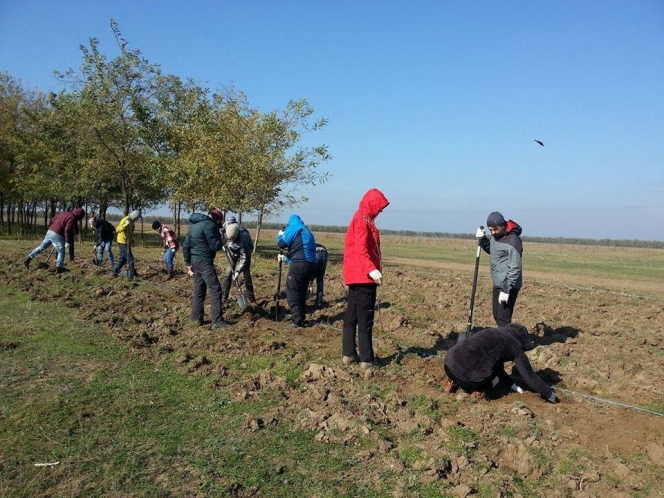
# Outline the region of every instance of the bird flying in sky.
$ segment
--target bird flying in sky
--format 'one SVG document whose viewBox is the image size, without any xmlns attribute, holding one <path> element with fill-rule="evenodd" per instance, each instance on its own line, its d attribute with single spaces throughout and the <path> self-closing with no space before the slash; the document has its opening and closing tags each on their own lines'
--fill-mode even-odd
<svg viewBox="0 0 664 498">
<path fill-rule="evenodd" d="M 540 146 L 544 147 L 544 143 L 542 141 L 535 139 L 534 141 L 538 143 Z"/>
</svg>

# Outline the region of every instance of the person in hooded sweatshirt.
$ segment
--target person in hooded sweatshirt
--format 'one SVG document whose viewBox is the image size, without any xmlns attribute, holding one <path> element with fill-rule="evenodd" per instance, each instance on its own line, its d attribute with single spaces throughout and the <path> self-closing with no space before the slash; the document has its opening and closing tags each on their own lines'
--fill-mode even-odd
<svg viewBox="0 0 664 498">
<path fill-rule="evenodd" d="M 287 255 L 279 254 L 277 258 L 290 264 L 286 282 L 286 296 L 291 316 L 290 328 L 300 328 L 304 326 L 306 311 L 306 301 L 308 284 L 315 275 L 316 267 L 316 243 L 313 235 L 299 216 L 294 214 L 290 216 L 288 223 L 278 234 L 276 240 L 278 246 L 282 249 L 287 249 Z"/>
<path fill-rule="evenodd" d="M 509 361 L 513 362 L 522 379 L 529 388 L 551 403 L 558 401 L 554 391 L 534 371 L 525 352 L 534 348 L 534 344 L 525 326 L 518 324 L 508 324 L 495 328 L 484 329 L 464 341 L 459 342 L 448 351 L 444 358 L 444 368 L 447 378 L 444 387 L 446 392 L 451 393 L 459 387 L 468 392 L 479 392 L 484 391 L 501 383 L 516 392 L 523 393 L 522 389 L 514 383 L 512 379 L 504 370 L 504 363 Z"/>
<path fill-rule="evenodd" d="M 377 286 L 382 283 L 380 241 L 379 232 L 375 224 L 375 219 L 390 203 L 379 189 L 372 189 L 365 193 L 348 227 L 345 238 L 343 268 L 344 283 L 348 286 L 347 305 L 344 320 L 342 338 L 342 358 L 344 365 L 360 361 L 360 367 L 367 369 L 373 367 L 375 358 L 372 343 L 372 333 L 377 292 Z M 356 348 L 356 334 L 359 342 L 359 357 Z"/>
<path fill-rule="evenodd" d="M 518 294 L 522 286 L 522 256 L 523 248 L 521 238 L 522 228 L 515 222 L 511 220 L 507 221 L 500 212 L 492 212 L 487 219 L 487 225 L 492 236 L 488 238 L 482 228 L 477 229 L 476 236 L 479 240 L 482 249 L 490 255 L 490 266 L 493 283 L 493 317 L 499 327 L 511 323 L 514 309 Z"/>
<path fill-rule="evenodd" d="M 189 219 L 190 227 L 187 235 L 183 242 L 183 255 L 188 274 L 194 278 L 194 287 L 192 299 L 191 320 L 198 325 L 202 325 L 204 321 L 204 307 L 208 288 L 210 293 L 212 329 L 220 329 L 228 326 L 223 317 L 222 298 L 222 290 L 214 260 L 217 252 L 223 249 L 223 243 L 220 231 L 224 222 L 224 216 L 220 209 L 211 209 L 208 214 L 194 213 Z"/>
<path fill-rule="evenodd" d="M 28 268 L 32 259 L 52 245 L 53 245 L 57 253 L 56 266 L 56 273 L 60 273 L 64 272 L 66 250 L 69 249 L 70 261 L 74 262 L 74 239 L 76 231 L 76 226 L 79 221 L 85 217 L 85 211 L 81 208 L 74 208 L 71 210 L 66 210 L 59 213 L 54 216 L 49 226 L 46 234 L 41 244 L 36 248 L 25 258 L 24 263 L 25 267 Z"/>
</svg>

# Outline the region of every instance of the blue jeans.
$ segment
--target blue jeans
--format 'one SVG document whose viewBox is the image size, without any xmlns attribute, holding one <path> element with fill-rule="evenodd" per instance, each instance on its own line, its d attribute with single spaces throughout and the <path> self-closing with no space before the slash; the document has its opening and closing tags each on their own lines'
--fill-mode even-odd
<svg viewBox="0 0 664 498">
<path fill-rule="evenodd" d="M 97 264 L 101 265 L 103 261 L 103 256 L 104 250 L 107 254 L 108 261 L 111 266 L 115 265 L 114 264 L 114 256 L 112 250 L 112 240 L 102 241 L 100 245 L 97 246 L 96 253 L 96 260 Z"/>
<path fill-rule="evenodd" d="M 65 258 L 65 242 L 64 237 L 50 230 L 48 230 L 41 244 L 28 255 L 28 258 L 32 259 L 39 254 L 52 245 L 54 246 L 57 253 L 56 267 L 60 268 L 64 266 Z"/>
<path fill-rule="evenodd" d="M 134 270 L 134 257 L 129 247 L 128 249 L 128 244 L 124 244 L 118 243 L 119 250 L 120 254 L 119 258 L 112 271 L 114 275 L 118 275 L 121 269 L 124 265 L 128 263 L 130 269 Z"/>
<path fill-rule="evenodd" d="M 165 263 L 168 270 L 171 271 L 173 270 L 174 266 L 173 262 L 177 251 L 177 247 L 175 248 L 171 248 L 167 249 L 165 253 L 163 258 L 163 262 Z"/>
</svg>

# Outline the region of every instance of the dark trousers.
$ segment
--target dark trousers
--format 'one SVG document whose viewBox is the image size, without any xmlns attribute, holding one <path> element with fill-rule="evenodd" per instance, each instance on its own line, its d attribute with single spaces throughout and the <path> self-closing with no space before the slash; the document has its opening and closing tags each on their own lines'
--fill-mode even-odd
<svg viewBox="0 0 664 498">
<path fill-rule="evenodd" d="M 377 288 L 377 284 L 352 284 L 348 286 L 347 307 L 344 319 L 342 342 L 342 352 L 343 356 L 356 356 L 356 348 L 355 337 L 357 332 L 361 362 L 374 362 L 374 354 L 372 342 L 372 332 L 374 321 Z"/>
<path fill-rule="evenodd" d="M 222 295 L 221 288 L 216 269 L 212 262 L 192 261 L 192 268 L 194 272 L 194 287 L 192 301 L 191 320 L 203 323 L 205 300 L 208 288 L 210 292 L 211 310 L 211 316 L 212 324 L 223 323 Z"/>
<path fill-rule="evenodd" d="M 325 251 L 317 251 L 316 254 L 316 260 L 317 258 L 315 275 L 314 275 L 316 282 L 316 294 L 314 307 L 318 307 L 322 305 L 324 289 L 324 279 L 326 271 L 328 257 L 328 253 Z"/>
<path fill-rule="evenodd" d="M 123 266 L 128 263 L 130 269 L 135 273 L 134 262 L 134 258 L 130 248 L 128 244 L 122 244 L 118 243 L 119 251 L 119 257 L 113 269 L 113 273 L 116 275 L 118 274 Z"/>
<path fill-rule="evenodd" d="M 520 289 L 511 289 L 507 303 L 499 303 L 498 300 L 501 289 L 494 287 L 493 292 L 493 315 L 498 327 L 512 323 L 512 317 L 515 304 Z"/>
<path fill-rule="evenodd" d="M 246 254 L 246 263 L 241 273 L 243 278 L 244 284 L 246 288 L 246 296 L 249 301 L 255 301 L 255 295 L 252 278 L 250 270 L 251 266 L 251 254 Z M 234 272 L 234 265 L 227 261 L 227 264 L 222 284 L 222 294 L 224 299 L 229 297 L 232 282 L 232 276 Z"/>
<path fill-rule="evenodd" d="M 498 363 L 494 367 L 492 374 L 489 378 L 478 381 L 471 381 L 457 375 L 448 368 L 447 365 L 444 365 L 444 370 L 448 378 L 449 378 L 458 384 L 463 390 L 468 392 L 483 391 L 491 387 L 494 378 L 498 377 L 501 382 L 506 385 L 511 385 L 512 382 L 510 376 L 505 371 L 502 363 Z"/>
<path fill-rule="evenodd" d="M 306 301 L 308 285 L 315 271 L 316 267 L 315 263 L 305 262 L 295 262 L 290 265 L 286 283 L 286 297 L 290 310 L 292 323 L 301 326 L 304 324 L 306 312 Z"/>
</svg>

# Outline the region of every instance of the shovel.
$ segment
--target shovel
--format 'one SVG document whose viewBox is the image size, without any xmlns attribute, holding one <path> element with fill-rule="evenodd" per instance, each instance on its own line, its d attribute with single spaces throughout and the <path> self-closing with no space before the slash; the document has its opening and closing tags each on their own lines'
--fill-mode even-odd
<svg viewBox="0 0 664 498">
<path fill-rule="evenodd" d="M 123 276 L 128 280 L 132 280 L 135 276 L 135 271 L 134 264 L 132 264 L 128 262 L 128 266 L 126 270 L 123 270 Z M 130 262 L 133 258 L 131 252 L 131 247 L 129 243 L 126 244 L 127 250 L 128 259 Z"/>
<path fill-rule="evenodd" d="M 238 289 L 238 294 L 237 301 L 239 308 L 240 306 L 241 311 L 245 311 L 249 305 L 248 301 L 240 283 L 238 279 L 235 279 Z"/>
<path fill-rule="evenodd" d="M 47 258 L 46 262 L 40 262 L 37 266 L 38 269 L 48 269 L 49 267 L 49 261 L 55 250 L 55 246 L 52 246 L 52 248 Z"/>
<path fill-rule="evenodd" d="M 473 281 L 472 285 L 470 305 L 468 317 L 467 326 L 466 332 L 459 333 L 458 338 L 458 342 L 468 339 L 472 336 L 471 331 L 473 318 L 474 304 L 478 274 L 481 250 L 481 239 L 477 239 L 477 247 L 475 267 Z M 483 226 L 480 226 L 480 230 L 484 228 Z"/>
<path fill-rule="evenodd" d="M 239 308 L 240 306 L 241 311 L 245 311 L 249 305 L 248 301 L 240 283 L 239 280 L 234 278 L 234 280 L 238 288 L 238 294 L 237 301 Z M 234 271 L 234 265 L 232 261 L 228 250 L 224 247 L 223 249 L 230 267 Z"/>
</svg>

